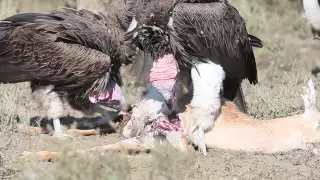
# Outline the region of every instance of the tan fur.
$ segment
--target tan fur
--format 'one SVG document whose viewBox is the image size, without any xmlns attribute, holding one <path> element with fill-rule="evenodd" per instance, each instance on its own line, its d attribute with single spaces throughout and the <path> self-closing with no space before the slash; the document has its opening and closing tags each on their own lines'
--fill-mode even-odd
<svg viewBox="0 0 320 180">
<path fill-rule="evenodd" d="M 207 148 L 217 148 L 248 151 L 260 151 L 268 153 L 281 151 L 285 151 L 298 148 L 305 149 L 306 143 L 320 141 L 320 132 L 317 131 L 318 121 L 320 119 L 320 115 L 317 111 L 312 114 L 307 116 L 301 115 L 287 117 L 268 120 L 259 120 L 240 112 L 232 102 L 226 100 L 222 107 L 222 113 L 215 122 L 215 127 L 205 134 L 205 141 Z M 192 121 L 190 112 L 189 110 L 179 115 L 185 130 L 188 129 L 194 122 Z"/>
<path fill-rule="evenodd" d="M 256 119 L 243 113 L 238 110 L 235 104 L 229 101 L 223 100 L 222 111 L 215 123 L 215 127 L 205 134 L 205 141 L 207 148 L 217 148 L 248 151 L 261 151 L 266 153 L 270 153 L 295 149 L 303 149 L 307 148 L 308 143 L 311 143 L 320 141 L 320 133 L 318 129 L 319 127 L 320 114 L 316 107 L 316 93 L 312 81 L 309 80 L 307 88 L 304 88 L 305 92 L 302 96 L 305 106 L 305 110 L 304 114 L 267 120 L 262 120 Z M 194 123 L 194 122 L 191 118 L 190 108 L 188 106 L 187 109 L 184 113 L 179 114 L 180 119 L 184 130 L 187 135 L 191 134 L 190 129 Z"/>
</svg>

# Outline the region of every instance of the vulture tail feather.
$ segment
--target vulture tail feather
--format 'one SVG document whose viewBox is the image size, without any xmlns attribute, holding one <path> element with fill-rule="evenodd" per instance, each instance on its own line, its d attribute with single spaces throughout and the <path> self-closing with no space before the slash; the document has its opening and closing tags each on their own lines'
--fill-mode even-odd
<svg viewBox="0 0 320 180">
<path fill-rule="evenodd" d="M 262 41 L 258 38 L 255 36 L 248 34 L 250 41 L 251 46 L 253 47 L 262 48 L 263 46 Z"/>
<path fill-rule="evenodd" d="M 18 23 L 25 22 L 23 23 L 30 22 L 34 22 L 38 16 L 43 16 L 43 14 L 37 13 L 21 13 L 23 14 L 18 14 L 8 17 L 2 21 L 9 21 L 13 23 Z"/>
</svg>

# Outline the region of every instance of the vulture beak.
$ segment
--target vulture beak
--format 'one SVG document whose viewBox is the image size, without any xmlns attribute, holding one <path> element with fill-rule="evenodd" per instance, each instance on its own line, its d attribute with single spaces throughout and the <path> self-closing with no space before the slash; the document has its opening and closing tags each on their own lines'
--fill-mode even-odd
<svg viewBox="0 0 320 180">
<path fill-rule="evenodd" d="M 168 108 L 172 111 L 173 109 L 173 104 L 172 100 L 173 102 L 173 97 L 171 97 L 166 103 Z M 173 112 L 174 112 L 174 111 L 173 110 Z"/>
</svg>

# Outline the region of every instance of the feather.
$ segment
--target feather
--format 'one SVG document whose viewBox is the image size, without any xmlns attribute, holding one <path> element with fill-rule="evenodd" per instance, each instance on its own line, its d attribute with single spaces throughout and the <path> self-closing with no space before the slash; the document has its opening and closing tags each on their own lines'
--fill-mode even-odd
<svg viewBox="0 0 320 180">
<path fill-rule="evenodd" d="M 165 54 L 173 52 L 180 66 L 193 67 L 196 62 L 204 58 L 209 57 L 212 59 L 222 59 L 221 63 L 227 74 L 241 82 L 243 79 L 248 78 L 249 82 L 254 84 L 258 83 L 255 59 L 253 52 L 252 47 L 262 47 L 261 40 L 247 33 L 245 22 L 236 9 L 226 1 L 168 0 L 170 1 L 152 0 L 137 2 L 136 18 L 138 22 L 138 27 L 133 31 L 128 33 L 126 37 L 134 37 L 133 42 L 137 44 L 143 50 L 150 53 L 156 59 Z M 169 19 L 171 13 L 173 20 L 173 29 L 167 26 Z M 236 61 L 239 67 L 230 66 Z"/>
<path fill-rule="evenodd" d="M 248 34 L 251 46 L 253 47 L 262 48 L 263 46 L 262 41 L 258 38 L 252 35 Z"/>
<path fill-rule="evenodd" d="M 136 28 L 126 34 L 126 38 L 130 39 L 142 50 L 150 53 L 156 59 L 165 54 L 173 53 L 179 65 L 180 70 L 184 68 L 190 69 L 200 62 L 204 62 L 210 60 L 221 65 L 226 73 L 226 78 L 223 84 L 224 96 L 231 101 L 235 98 L 236 94 L 243 79 L 248 79 L 250 83 L 254 84 L 258 83 L 256 64 L 252 47 L 263 48 L 262 41 L 258 38 L 249 34 L 247 31 L 245 22 L 237 10 L 225 0 L 146 0 L 144 1 L 136 1 L 135 12 L 138 23 Z M 179 80 L 184 82 L 178 86 L 184 86 L 188 89 L 192 89 L 192 83 L 189 88 L 187 81 Z M 184 96 L 179 89 L 176 93 L 182 97 Z M 183 103 L 180 107 L 184 107 Z"/>
<path fill-rule="evenodd" d="M 101 91 L 105 89 L 109 79 L 112 78 L 121 85 L 120 68 L 122 63 L 128 63 L 128 59 L 126 55 L 128 48 L 124 41 L 122 31 L 118 28 L 112 26 L 116 23 L 101 14 L 96 14 L 86 10 L 78 10 L 67 8 L 47 14 L 28 13 L 15 15 L 0 22 L 0 82 L 5 83 L 14 83 L 26 81 L 32 81 L 41 84 L 49 84 L 54 85 L 54 90 L 61 94 L 68 94 L 75 98 L 79 97 L 84 98 L 96 91 Z"/>
<path fill-rule="evenodd" d="M 173 15 L 175 35 L 171 38 L 175 40 L 175 44 L 179 43 L 181 46 L 171 46 L 178 48 L 174 51 L 179 51 L 182 56 L 176 60 L 186 62 L 190 61 L 190 55 L 194 57 L 211 57 L 221 59 L 222 57 L 221 63 L 227 74 L 239 79 L 248 78 L 250 83 L 257 83 L 257 75 L 255 59 L 244 21 L 235 9 L 229 3 L 210 3 L 202 4 L 180 3 L 174 8 Z M 236 60 L 239 65 L 236 67 L 232 65 Z"/>
</svg>

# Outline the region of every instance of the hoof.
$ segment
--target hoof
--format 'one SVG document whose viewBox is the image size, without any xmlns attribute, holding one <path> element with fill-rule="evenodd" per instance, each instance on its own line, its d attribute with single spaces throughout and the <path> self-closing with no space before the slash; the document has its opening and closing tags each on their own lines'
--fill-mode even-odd
<svg viewBox="0 0 320 180">
<path fill-rule="evenodd" d="M 205 156 L 207 155 L 206 144 L 205 146 L 204 132 L 203 128 L 200 126 L 199 125 L 198 130 L 194 130 L 191 136 L 191 140 L 198 148 L 201 154 L 203 154 Z"/>
</svg>

